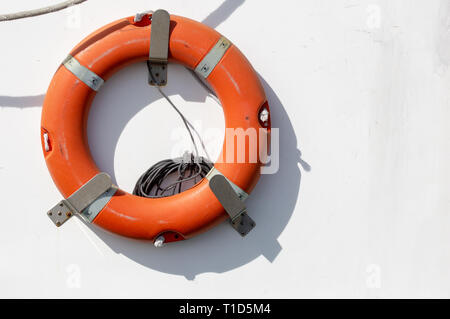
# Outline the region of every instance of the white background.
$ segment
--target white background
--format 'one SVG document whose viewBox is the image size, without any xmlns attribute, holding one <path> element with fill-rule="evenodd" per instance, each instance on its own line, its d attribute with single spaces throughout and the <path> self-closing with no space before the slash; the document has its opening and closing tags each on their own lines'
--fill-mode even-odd
<svg viewBox="0 0 450 319">
<path fill-rule="evenodd" d="M 0 24 L 0 297 L 141 297 L 152 298 L 237 297 L 450 297 L 450 127 L 450 0 L 386 0 L 304 0 L 300 1 L 238 0 L 184 1 L 180 0 L 124 1 L 90 0 L 80 6 L 49 15 Z M 277 174 L 263 176 L 246 204 L 258 226 L 243 240 L 226 223 L 194 239 L 157 249 L 149 242 L 126 239 L 85 224 L 74 217 L 58 230 L 44 213 L 61 199 L 48 173 L 41 150 L 39 133 L 41 107 L 48 84 L 59 64 L 76 44 L 91 32 L 111 21 L 149 9 L 159 8 L 203 22 L 229 37 L 244 53 L 261 76 L 271 106 L 273 127 L 280 127 L 280 169 Z M 113 176 L 119 186 L 130 192 L 140 174 L 156 161 L 170 157 L 183 126 L 176 114 L 146 82 L 147 72 L 144 64 L 136 64 L 118 73 L 105 84 L 95 100 L 90 114 L 88 134 L 93 155 L 99 167 Z M 200 126 L 209 148 L 220 146 L 224 128 L 222 111 L 181 66 L 170 66 L 168 93 L 191 121 Z M 0 14 L 34 8 L 59 2 L 50 0 L 20 1 L 0 1 Z"/>
</svg>

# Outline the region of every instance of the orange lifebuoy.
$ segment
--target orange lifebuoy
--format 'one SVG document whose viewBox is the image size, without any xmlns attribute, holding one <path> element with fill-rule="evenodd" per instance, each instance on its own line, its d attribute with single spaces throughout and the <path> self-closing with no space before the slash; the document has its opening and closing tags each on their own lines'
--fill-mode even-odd
<svg viewBox="0 0 450 319">
<path fill-rule="evenodd" d="M 87 84 L 81 80 L 65 66 L 61 65 L 56 72 L 47 91 L 42 111 L 41 130 L 41 141 L 46 162 L 54 182 L 64 197 L 68 197 L 100 172 L 93 160 L 88 146 L 86 128 L 89 109 L 95 96 L 98 83 Z M 194 187 L 179 194 L 162 198 L 147 198 L 139 197 L 118 189 L 91 222 L 112 232 L 129 237 L 153 240 L 163 233 L 167 242 L 186 239 L 222 222 L 227 217 L 222 206 L 209 187 L 207 178 L 203 180 Z M 270 121 L 263 125 L 259 117 L 261 110 L 269 110 L 264 90 L 255 71 L 241 52 L 232 43 L 206 79 L 216 93 L 223 107 L 226 128 L 265 129 L 267 137 L 270 133 Z M 71 51 L 70 56 L 86 70 L 98 76 L 101 81 L 106 81 L 113 73 L 134 62 L 147 60 L 150 44 L 151 20 L 146 18 L 136 23 L 132 16 L 112 23 L 91 34 Z M 202 24 L 186 18 L 170 15 L 169 61 L 181 64 L 194 70 L 221 38 L 218 32 Z M 249 194 L 259 179 L 262 160 L 258 156 L 257 161 L 248 161 L 250 152 L 259 154 L 261 136 L 258 135 L 258 143 L 245 145 L 245 162 L 228 161 L 215 163 L 214 169 L 243 191 Z M 225 140 L 221 158 L 225 158 L 227 140 Z"/>
</svg>

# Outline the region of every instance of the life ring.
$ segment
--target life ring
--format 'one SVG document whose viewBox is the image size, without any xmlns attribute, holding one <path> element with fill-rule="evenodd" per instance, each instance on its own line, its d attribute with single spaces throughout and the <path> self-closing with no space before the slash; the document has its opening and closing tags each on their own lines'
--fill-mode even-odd
<svg viewBox="0 0 450 319">
<path fill-rule="evenodd" d="M 95 81 L 91 83 L 83 82 L 63 62 L 56 72 L 49 86 L 42 109 L 41 130 L 41 141 L 45 160 L 54 183 L 66 199 L 100 171 L 90 153 L 87 140 L 87 121 L 89 109 L 100 84 Z M 191 189 L 169 197 L 150 199 L 136 196 L 119 189 L 112 194 L 92 222 L 109 231 L 128 237 L 153 240 L 164 233 L 166 242 L 187 239 L 218 224 L 227 218 L 224 208 L 208 186 L 208 179 L 205 178 Z M 105 81 L 120 69 L 132 63 L 148 60 L 150 41 L 151 21 L 149 16 L 138 21 L 133 17 L 124 18 L 107 25 L 88 36 L 69 53 L 70 61 L 86 73 L 95 75 L 100 82 Z M 226 128 L 264 129 L 270 137 L 270 121 L 262 124 L 260 118 L 261 109 L 268 114 L 269 109 L 265 93 L 256 73 L 248 61 L 238 48 L 230 43 L 229 47 L 206 79 L 217 95 L 223 107 Z M 217 32 L 209 27 L 187 18 L 170 15 L 169 60 L 195 70 L 204 58 L 223 37 Z M 215 174 L 222 174 L 238 189 L 247 194 L 251 192 L 259 179 L 262 160 L 259 156 L 256 162 L 216 162 L 213 169 Z M 245 145 L 246 159 L 252 151 L 259 155 L 260 135 L 256 146 Z M 227 138 L 220 158 L 225 158 Z"/>
</svg>

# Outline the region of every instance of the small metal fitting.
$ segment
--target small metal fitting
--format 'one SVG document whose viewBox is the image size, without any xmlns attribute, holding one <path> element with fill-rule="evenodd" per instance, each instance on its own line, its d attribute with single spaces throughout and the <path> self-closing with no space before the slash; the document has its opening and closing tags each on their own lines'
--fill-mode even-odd
<svg viewBox="0 0 450 319">
<path fill-rule="evenodd" d="M 154 242 L 154 246 L 157 248 L 163 247 L 165 243 L 165 237 L 161 235 L 162 236 L 157 237 Z"/>
</svg>

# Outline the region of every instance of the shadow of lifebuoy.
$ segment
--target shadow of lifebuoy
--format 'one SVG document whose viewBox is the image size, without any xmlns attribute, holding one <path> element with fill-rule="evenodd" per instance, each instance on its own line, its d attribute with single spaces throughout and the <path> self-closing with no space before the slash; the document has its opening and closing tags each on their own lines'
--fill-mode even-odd
<svg viewBox="0 0 450 319">
<path fill-rule="evenodd" d="M 301 159 L 301 153 L 297 146 L 297 140 L 293 126 L 280 100 L 265 80 L 261 79 L 266 92 L 271 111 L 272 128 L 279 128 L 279 168 L 276 173 L 269 175 L 262 175 L 259 182 L 246 202 L 249 213 L 256 222 L 258 226 L 243 240 L 226 222 L 207 232 L 188 240 L 170 244 L 161 249 L 154 248 L 151 242 L 127 239 L 107 232 L 95 226 L 91 229 L 115 252 L 121 254 L 149 268 L 166 273 L 181 275 L 192 280 L 197 274 L 208 272 L 222 273 L 246 264 L 262 255 L 272 262 L 282 249 L 277 240 L 291 217 L 299 196 L 301 177 L 300 166 L 306 171 L 310 170 L 309 165 Z M 118 140 L 128 121 L 143 108 L 160 97 L 155 90 L 150 94 L 146 79 L 146 69 L 143 63 L 129 67 L 115 74 L 104 86 L 101 93 L 108 96 L 108 105 L 97 105 L 94 101 L 89 120 L 88 132 L 90 144 L 94 159 L 101 170 L 114 176 L 114 156 Z M 180 66 L 173 66 L 170 85 L 164 90 L 168 96 L 178 94 L 186 101 L 205 101 L 207 92 L 193 80 L 186 82 L 186 76 L 191 76 Z M 127 83 L 126 93 L 117 90 L 117 86 L 125 82 Z M 89 129 L 101 126 L 102 130 Z"/>
</svg>

